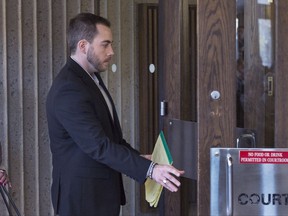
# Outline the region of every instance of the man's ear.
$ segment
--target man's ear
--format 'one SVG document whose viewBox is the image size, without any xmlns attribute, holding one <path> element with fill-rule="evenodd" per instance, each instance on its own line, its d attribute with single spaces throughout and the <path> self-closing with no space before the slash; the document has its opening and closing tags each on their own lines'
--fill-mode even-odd
<svg viewBox="0 0 288 216">
<path fill-rule="evenodd" d="M 87 40 L 80 40 L 78 43 L 78 48 L 81 53 L 86 54 L 88 49 L 88 44 L 89 44 Z"/>
</svg>

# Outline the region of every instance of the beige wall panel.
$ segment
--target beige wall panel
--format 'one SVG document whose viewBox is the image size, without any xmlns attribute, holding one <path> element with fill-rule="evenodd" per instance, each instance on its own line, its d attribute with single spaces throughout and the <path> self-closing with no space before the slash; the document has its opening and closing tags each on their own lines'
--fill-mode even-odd
<svg viewBox="0 0 288 216">
<path fill-rule="evenodd" d="M 84 12 L 95 12 L 98 10 L 94 10 L 98 8 L 94 6 L 97 5 L 97 1 L 89 0 L 82 0 L 81 3 L 81 11 Z"/>
<path fill-rule="evenodd" d="M 39 203 L 38 197 L 39 173 L 38 146 L 39 142 L 38 137 L 38 87 L 37 60 L 37 50 L 36 24 L 36 5 L 34 0 L 28 0 L 21 7 L 21 20 L 22 32 L 21 34 L 22 52 L 19 57 L 22 59 L 22 72 L 21 77 L 23 84 L 23 94 L 22 98 L 23 102 L 23 141 L 22 145 L 23 151 L 23 164 L 20 165 L 24 167 L 23 179 L 24 201 L 24 211 L 26 215 L 37 215 L 39 212 L 39 205 L 35 205 L 35 203 Z"/>
<path fill-rule="evenodd" d="M 134 3 L 130 0 L 121 1 L 120 11 L 121 11 L 119 19 L 120 20 L 119 27 L 120 31 L 118 36 L 121 42 L 119 52 L 120 66 L 119 64 L 120 72 L 119 89 L 121 89 L 121 105 L 120 109 L 121 117 L 121 122 L 123 129 L 123 135 L 128 141 L 132 146 L 137 148 L 137 144 L 135 141 L 135 131 L 137 127 L 134 114 L 137 109 L 134 102 L 138 100 L 135 96 L 136 87 L 134 75 L 135 71 L 135 57 L 134 48 L 135 44 L 134 35 L 134 21 L 137 19 L 134 15 Z M 137 202 L 135 199 L 135 183 L 138 187 L 139 184 L 129 178 L 125 178 L 125 187 L 127 198 L 129 201 L 123 210 L 123 215 L 128 215 L 135 212 L 135 203 Z"/>
<path fill-rule="evenodd" d="M 138 3 L 154 3 L 158 1 L 138 0 L 64 0 L 58 1 L 36 0 L 1 0 L 0 5 L 0 133 L 0 141 L 2 145 L 3 157 L 2 163 L 8 170 L 13 187 L 10 191 L 16 204 L 23 215 L 54 215 L 51 203 L 50 195 L 51 175 L 52 167 L 45 109 L 46 96 L 54 78 L 66 61 L 67 57 L 66 36 L 66 30 L 69 19 L 79 12 L 98 12 L 111 21 L 113 31 L 115 55 L 111 63 L 117 66 L 116 72 L 112 72 L 111 67 L 103 75 L 104 81 L 107 85 L 115 102 L 125 138 L 134 147 L 139 148 L 138 135 L 138 83 L 136 29 L 137 31 L 137 16 L 136 11 Z M 127 204 L 122 210 L 122 215 L 141 215 L 139 211 L 139 184 L 124 176 L 124 181 L 127 198 Z M 1 198 L 0 199 L 1 216 L 9 215 Z"/>
<path fill-rule="evenodd" d="M 8 138 L 8 119 L 7 115 L 8 111 L 7 102 L 8 98 L 7 91 L 7 55 L 6 48 L 7 50 L 6 23 L 6 5 L 5 1 L 1 1 L 0 4 L 0 138 L 2 154 L 2 158 L 0 158 L 0 162 L 2 162 L 2 166 L 3 166 L 7 167 L 8 153 L 7 136 Z M 5 208 L 4 202 L 0 201 L 0 209 L 3 209 L 3 214 L 7 214 L 8 213 L 4 210 Z"/>
<path fill-rule="evenodd" d="M 51 62 L 50 65 L 52 65 L 52 75 L 50 72 L 50 77 L 55 77 L 65 63 L 67 58 L 66 43 L 66 33 L 67 23 L 68 17 L 67 19 L 68 7 L 66 11 L 66 1 L 52 1 L 51 6 L 51 10 L 40 14 L 42 17 L 43 22 L 45 22 L 45 16 L 50 17 L 49 25 L 46 24 L 41 35 L 43 35 L 42 38 L 48 41 L 50 37 L 52 39 L 50 40 L 47 49 L 50 49 L 50 58 L 46 58 Z M 45 35 L 45 27 L 49 29 L 49 34 L 48 31 Z M 71 17 L 78 12 L 76 12 L 70 15 Z M 43 4 L 43 10 L 45 10 L 45 4 Z M 45 44 L 42 45 L 46 46 Z"/>
<path fill-rule="evenodd" d="M 9 171 L 10 176 L 13 181 L 13 189 L 11 191 L 20 211 L 24 212 L 24 165 L 23 138 L 24 136 L 23 131 L 24 131 L 23 124 L 24 113 L 23 106 L 23 88 L 22 47 L 22 36 L 21 13 L 21 1 L 6 1 L 6 7 L 10 12 L 6 11 L 6 23 L 7 45 L 6 49 L 7 55 L 7 96 L 8 100 L 7 107 L 8 107 L 7 118 L 8 136 L 4 138 L 7 143 L 8 153 L 7 157 L 8 159 L 8 164 L 7 168 Z"/>
<path fill-rule="evenodd" d="M 59 64 L 59 59 L 65 58 L 65 53 L 62 49 L 57 50 L 59 55 L 64 55 L 62 58 L 54 57 L 53 53 L 56 41 L 58 42 L 57 47 L 59 47 L 59 38 L 53 39 L 56 35 L 60 38 L 60 31 L 56 32 L 58 25 L 54 25 L 53 23 L 57 16 L 54 17 L 54 9 L 51 1 L 41 1 L 37 1 L 36 19 L 35 21 L 37 28 L 36 32 L 37 44 L 37 56 L 38 92 L 38 96 L 37 100 L 38 104 L 38 139 L 39 175 L 38 191 L 39 195 L 39 204 L 35 203 L 33 205 L 39 205 L 39 215 L 53 215 L 50 196 L 51 174 L 52 170 L 51 163 L 51 158 L 49 144 L 45 106 L 46 96 L 52 82 L 55 64 L 57 68 Z M 57 23 L 62 23 L 60 19 Z M 62 39 L 62 44 L 65 44 Z M 55 59 L 56 63 L 53 63 Z M 52 1 L 54 3 L 57 1 Z"/>
</svg>

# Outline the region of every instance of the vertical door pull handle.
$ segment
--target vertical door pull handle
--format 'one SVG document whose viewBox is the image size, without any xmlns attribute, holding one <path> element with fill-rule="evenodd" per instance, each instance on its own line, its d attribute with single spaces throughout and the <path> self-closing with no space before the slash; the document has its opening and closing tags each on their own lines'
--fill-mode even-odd
<svg viewBox="0 0 288 216">
<path fill-rule="evenodd" d="M 232 163 L 233 165 L 232 156 L 229 154 L 227 154 L 227 158 L 226 181 L 226 206 L 227 216 L 232 216 L 233 214 L 233 193 L 232 176 Z"/>
</svg>

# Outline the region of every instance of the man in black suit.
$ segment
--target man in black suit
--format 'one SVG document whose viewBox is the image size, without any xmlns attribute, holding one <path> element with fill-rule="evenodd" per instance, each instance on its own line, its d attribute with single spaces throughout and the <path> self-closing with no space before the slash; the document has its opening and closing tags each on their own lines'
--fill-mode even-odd
<svg viewBox="0 0 288 216">
<path fill-rule="evenodd" d="M 125 197 L 122 180 L 122 173 L 141 183 L 145 182 L 146 178 L 151 178 L 173 192 L 177 192 L 180 182 L 176 179 L 185 172 L 178 170 L 172 166 L 157 164 L 149 160 L 149 155 L 144 156 L 134 149 L 124 140 L 115 108 L 110 95 L 103 83 L 99 74 L 107 69 L 109 62 L 114 54 L 112 47 L 113 40 L 109 21 L 105 18 L 88 13 L 82 13 L 70 20 L 68 31 L 68 44 L 71 54 L 65 65 L 55 79 L 47 97 L 47 115 L 53 166 L 52 201 L 55 212 L 61 216 L 68 215 L 74 216 L 103 215 L 119 215 L 121 205 L 125 205 Z"/>
</svg>

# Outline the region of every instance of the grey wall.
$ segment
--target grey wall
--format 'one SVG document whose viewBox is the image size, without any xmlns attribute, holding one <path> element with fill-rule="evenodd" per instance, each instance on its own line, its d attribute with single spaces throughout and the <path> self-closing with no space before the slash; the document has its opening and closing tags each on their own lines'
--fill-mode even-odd
<svg viewBox="0 0 288 216">
<path fill-rule="evenodd" d="M 104 79 L 115 101 L 123 129 L 124 137 L 134 146 L 138 148 L 137 134 L 139 133 L 137 119 L 138 102 L 137 47 L 137 28 L 136 15 L 137 3 L 157 2 L 158 1 L 132 0 L 49 0 L 0 0 L 0 140 L 3 152 L 3 164 L 8 170 L 13 187 L 10 191 L 21 213 L 28 216 L 45 215 L 54 215 L 51 205 L 50 195 L 51 175 L 51 161 L 45 111 L 45 101 L 47 93 L 54 77 L 67 59 L 65 33 L 68 20 L 79 12 L 95 12 L 99 10 L 100 14 L 111 20 L 114 37 L 114 46 L 115 56 L 112 63 L 117 64 L 117 70 L 114 74 L 110 69 L 104 74 Z M 125 188 L 128 200 L 128 204 L 122 210 L 122 215 L 135 215 L 139 213 L 139 201 L 138 184 L 125 177 Z M 2 200 L 0 198 L 0 215 L 8 215 Z"/>
</svg>

